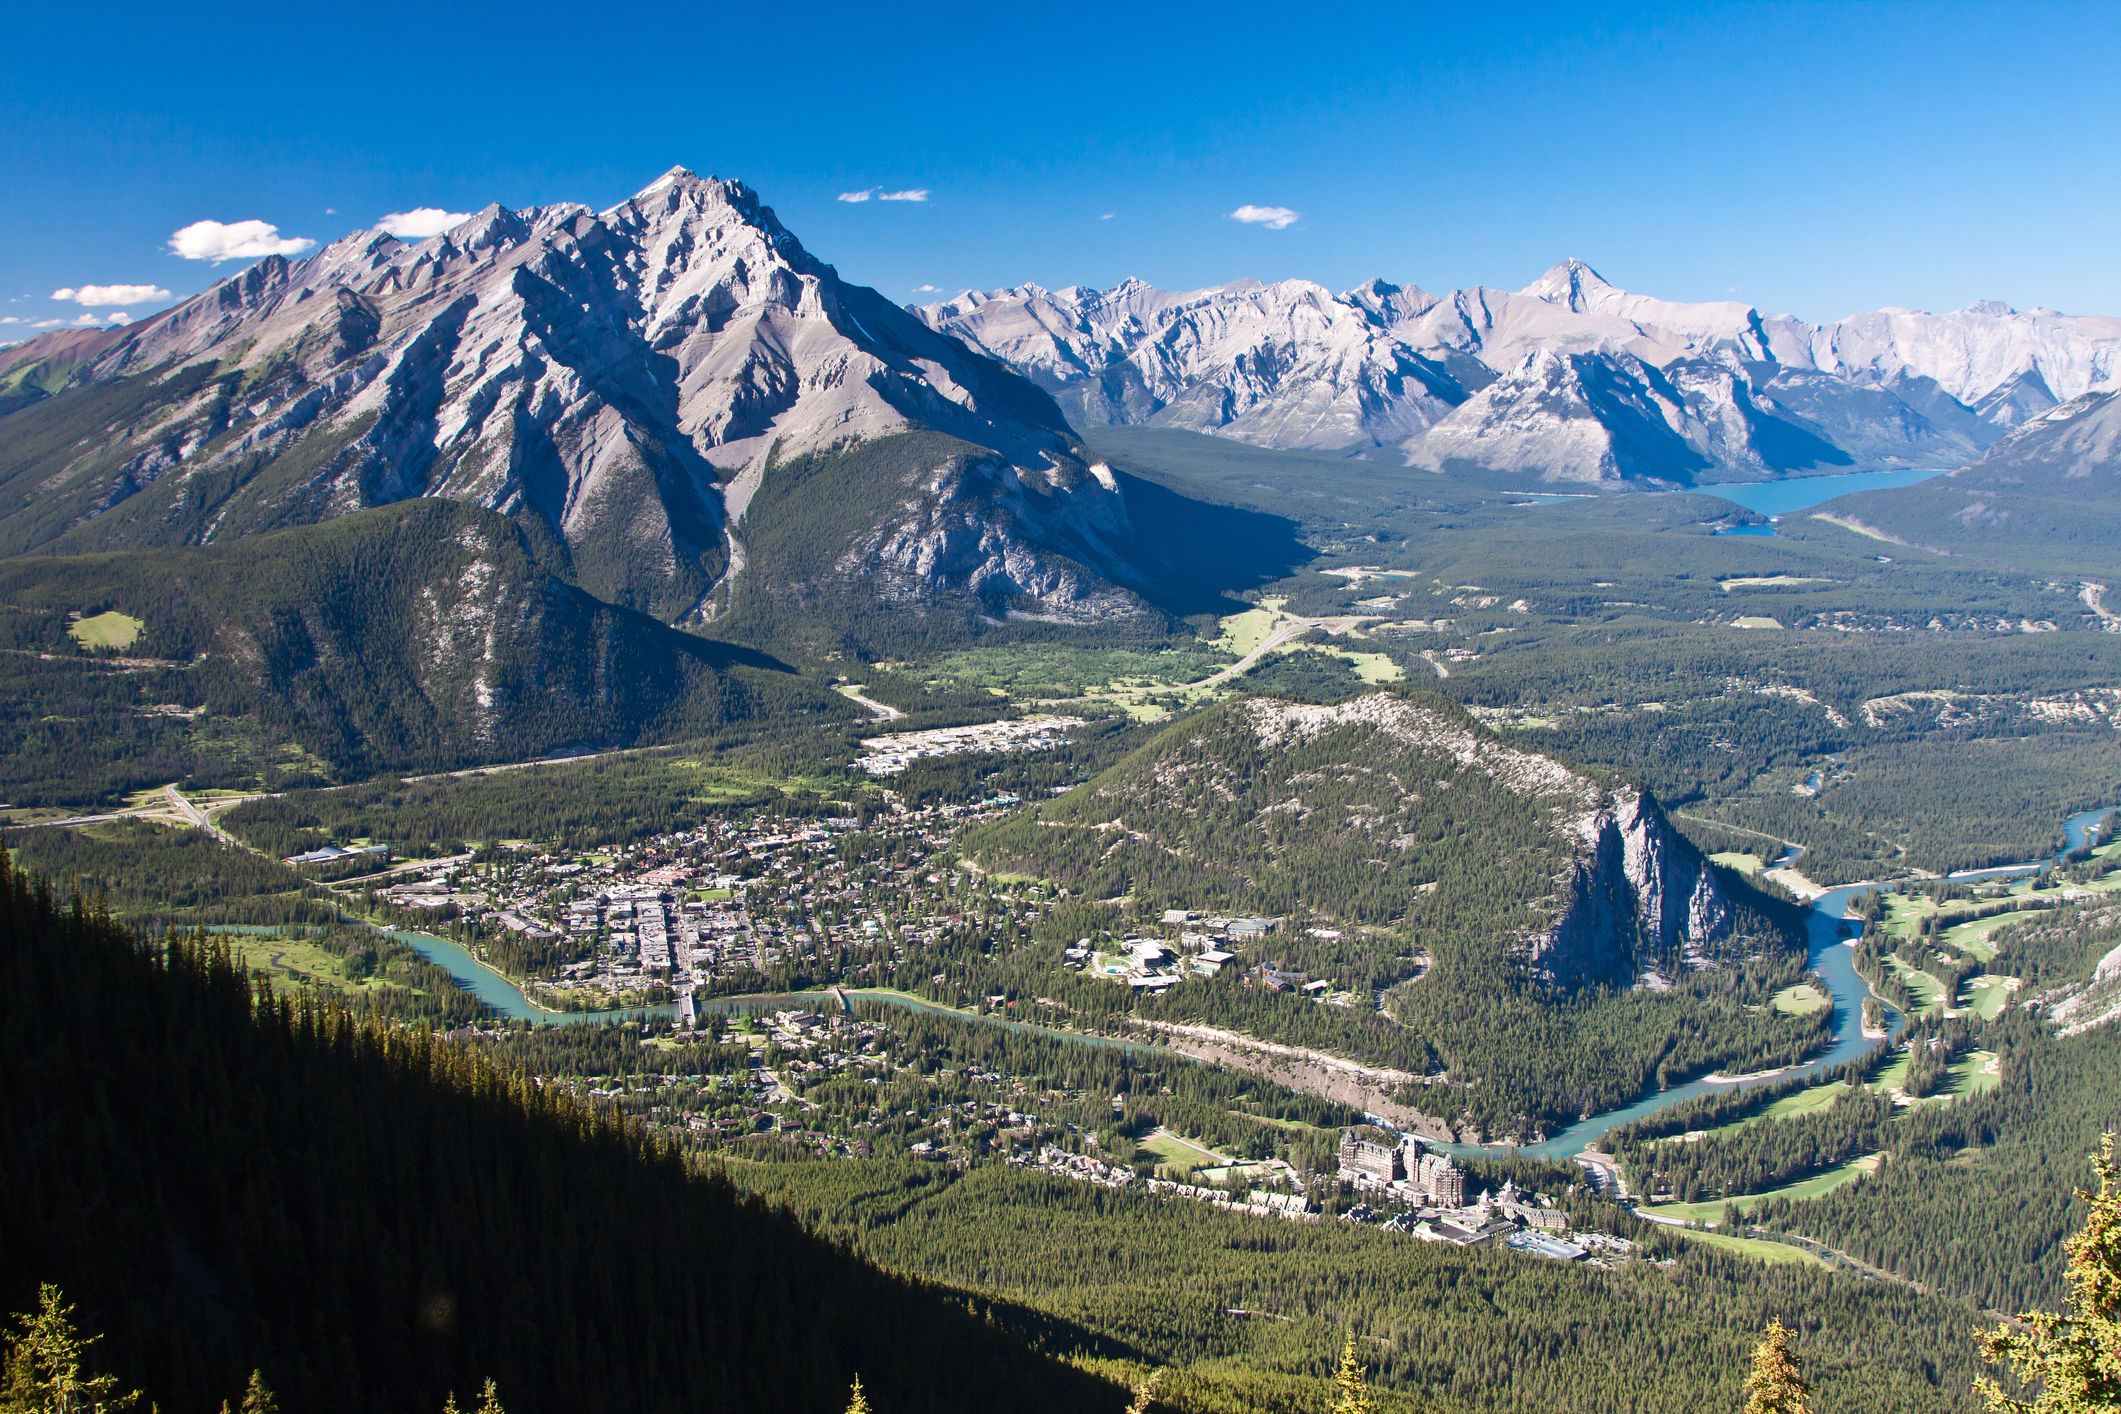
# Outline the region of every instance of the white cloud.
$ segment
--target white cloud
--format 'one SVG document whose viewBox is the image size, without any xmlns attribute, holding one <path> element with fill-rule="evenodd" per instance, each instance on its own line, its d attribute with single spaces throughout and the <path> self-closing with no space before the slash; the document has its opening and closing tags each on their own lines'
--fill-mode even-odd
<svg viewBox="0 0 2121 1414">
<path fill-rule="evenodd" d="M 41 329 L 46 329 L 63 327 L 67 321 L 54 319 L 33 322 L 29 327 Z"/>
<path fill-rule="evenodd" d="M 468 219 L 469 213 L 453 213 L 440 208 L 420 207 L 408 211 L 385 214 L 378 222 L 379 228 L 400 239 L 416 241 L 428 238 L 447 230 Z"/>
<path fill-rule="evenodd" d="M 923 284 L 912 288 L 914 293 L 928 293 L 937 292 L 938 288 L 932 284 Z"/>
<path fill-rule="evenodd" d="M 1300 219 L 1300 213 L 1286 207 L 1245 204 L 1228 213 L 1228 218 L 1247 224 L 1262 225 L 1271 230 L 1284 229 Z"/>
<path fill-rule="evenodd" d="M 282 237 L 275 225 L 255 219 L 228 223 L 206 220 L 195 222 L 174 233 L 169 240 L 170 249 L 183 258 L 218 263 L 234 259 L 253 259 L 267 256 L 299 254 L 314 247 L 316 242 L 308 238 Z"/>
<path fill-rule="evenodd" d="M 63 288 L 52 292 L 51 299 L 69 301 L 92 307 L 111 306 L 128 306 L 171 299 L 170 291 L 147 284 L 143 285 L 89 285 L 77 288 Z"/>
<path fill-rule="evenodd" d="M 1103 221 L 1107 221 L 1115 219 L 1116 213 L 1108 212 L 1103 214 L 1098 218 Z"/>
<path fill-rule="evenodd" d="M 20 318 L 13 316 L 0 317 L 0 325 L 11 324 L 16 324 L 21 322 Z"/>
<path fill-rule="evenodd" d="M 927 202 L 930 193 L 929 189 L 920 188 L 889 191 L 876 187 L 866 189 L 839 193 L 837 197 L 838 202 L 861 203 L 876 200 L 895 202 Z"/>
</svg>

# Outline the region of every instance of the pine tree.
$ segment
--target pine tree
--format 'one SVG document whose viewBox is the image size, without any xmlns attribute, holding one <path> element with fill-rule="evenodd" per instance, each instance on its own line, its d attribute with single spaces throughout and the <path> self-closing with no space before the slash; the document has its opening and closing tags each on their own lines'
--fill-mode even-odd
<svg viewBox="0 0 2121 1414">
<path fill-rule="evenodd" d="M 1332 1414 L 1376 1414 L 1377 1404 L 1367 1385 L 1364 1367 L 1357 1353 L 1355 1338 L 1351 1329 L 1347 1334 L 1339 1367 L 1334 1378 L 1335 1397 Z"/>
<path fill-rule="evenodd" d="M 278 1414 L 276 1398 L 263 1380 L 261 1371 L 253 1369 L 240 1406 L 240 1414 Z"/>
<path fill-rule="evenodd" d="M 852 1383 L 850 1399 L 845 1414 L 871 1414 L 871 1408 L 862 1389 L 860 1378 L 857 1374 Z"/>
<path fill-rule="evenodd" d="M 2114 1160 L 2115 1135 L 2109 1131 L 2093 1161 L 2100 1183 L 2098 1194 L 2078 1193 L 2091 1207 L 2085 1227 L 2063 1244 L 2067 1253 L 2065 1314 L 2031 1310 L 2021 1314 L 2016 1327 L 2005 1325 L 1975 1337 L 1990 1364 L 2007 1364 L 2020 1384 L 2039 1389 L 2031 1402 L 2013 1398 L 1991 1377 L 1977 1380 L 1974 1391 L 1995 1414 L 2113 1414 L 2121 1409 L 2121 1177 Z"/>
<path fill-rule="evenodd" d="M 475 1414 L 506 1414 L 499 1399 L 496 1381 L 489 1377 L 483 1384 L 480 1401 Z"/>
<path fill-rule="evenodd" d="M 1147 1414 L 1154 1401 L 1154 1394 L 1163 1374 L 1163 1369 L 1158 1369 L 1150 1373 L 1147 1378 L 1135 1387 L 1133 1398 L 1125 1414 Z"/>
<path fill-rule="evenodd" d="M 1803 1376 L 1800 1362 L 1788 1347 L 1792 1333 L 1775 1317 L 1754 1350 L 1752 1371 L 1745 1385 L 1747 1400 L 1743 1414 L 1809 1414 L 1810 1406 L 1806 1403 L 1813 1390 Z"/>
<path fill-rule="evenodd" d="M 17 1332 L 6 1337 L 4 1359 L 0 1359 L 0 1414 L 115 1414 L 140 1400 L 139 1391 L 117 1394 L 118 1381 L 112 1375 L 85 1376 L 82 1369 L 84 1355 L 101 1337 L 81 1338 L 73 1323 L 73 1312 L 56 1286 L 45 1284 L 40 1287 L 38 1312 L 17 1317 Z"/>
</svg>

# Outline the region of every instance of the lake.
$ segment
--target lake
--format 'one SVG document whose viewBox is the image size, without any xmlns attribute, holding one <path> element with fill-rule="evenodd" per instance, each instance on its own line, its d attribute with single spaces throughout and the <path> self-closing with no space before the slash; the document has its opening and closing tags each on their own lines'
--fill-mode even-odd
<svg viewBox="0 0 2121 1414">
<path fill-rule="evenodd" d="M 1918 468 L 1837 475 L 1797 477 L 1773 482 L 1703 484 L 1692 488 L 1692 492 L 1727 499 L 1759 514 L 1777 516 L 1806 509 L 1838 497 L 1860 491 L 1889 489 L 1916 484 L 1943 474 L 1946 468 Z M 1736 528 L 1726 533 L 1773 533 L 1769 531 Z"/>
</svg>

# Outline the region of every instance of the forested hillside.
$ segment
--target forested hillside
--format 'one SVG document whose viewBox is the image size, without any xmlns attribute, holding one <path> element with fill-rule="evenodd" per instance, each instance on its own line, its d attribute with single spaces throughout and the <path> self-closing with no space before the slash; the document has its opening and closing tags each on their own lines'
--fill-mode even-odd
<svg viewBox="0 0 2121 1414">
<path fill-rule="evenodd" d="M 16 804 L 87 801 L 188 776 L 196 786 L 263 786 L 358 777 L 379 769 L 438 768 L 782 722 L 855 719 L 860 711 L 767 655 L 673 631 L 642 615 L 598 601 L 550 572 L 551 548 L 534 545 L 515 522 L 455 501 L 420 500 L 219 546 L 0 561 L 0 714 L 0 786 Z M 124 648 L 88 646 L 71 632 L 82 616 L 132 625 Z"/>
<path fill-rule="evenodd" d="M 360 1027 L 342 1015 L 266 998 L 214 951 L 180 939 L 144 946 L 97 912 L 65 907 L 0 861 L 0 1217 L 0 1307 L 30 1309 L 39 1283 L 54 1282 L 80 1305 L 83 1325 L 108 1335 L 99 1357 L 171 1414 L 212 1411 L 260 1368 L 287 1408 L 306 1411 L 435 1410 L 493 1377 L 516 1414 L 613 1409 L 841 1411 L 857 1373 L 879 1410 L 989 1410 L 1002 1390 L 1013 1410 L 1117 1410 L 1124 1392 L 1032 1350 L 1067 1352 L 1090 1342 L 1063 1321 L 889 1276 L 802 1230 L 793 1218 L 697 1174 L 656 1144 L 418 1032 Z"/>
<path fill-rule="evenodd" d="M 1622 1103 L 1645 1088 L 1730 1063 L 1740 1070 L 1795 1061 L 1824 1039 L 1823 1019 L 1779 1016 L 1759 1004 L 1802 971 L 1802 930 L 1794 913 L 1708 865 L 1643 796 L 1497 739 L 1453 705 L 1425 694 L 1374 693 L 1329 710 L 1254 697 L 1186 719 L 1083 788 L 967 837 L 961 849 L 987 870 L 1040 876 L 1082 898 L 1124 901 L 1127 917 L 1153 918 L 1169 906 L 1210 914 L 1265 914 L 1287 920 L 1262 949 L 1261 959 L 1382 1000 L 1382 1007 L 1319 1008 L 1223 976 L 1142 1006 L 1156 1018 L 1202 1020 L 1383 1063 L 1428 1079 L 1409 1104 L 1495 1132 L 1517 1132 Z"/>
</svg>

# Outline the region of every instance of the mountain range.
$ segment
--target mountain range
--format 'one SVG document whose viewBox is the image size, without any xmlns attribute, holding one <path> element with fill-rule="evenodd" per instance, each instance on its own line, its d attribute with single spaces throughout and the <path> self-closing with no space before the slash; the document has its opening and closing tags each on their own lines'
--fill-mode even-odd
<svg viewBox="0 0 2121 1414">
<path fill-rule="evenodd" d="M 925 323 L 1013 366 L 1051 392 L 1075 425 L 1148 424 L 1203 431 L 1271 448 L 1389 453 L 1426 470 L 1497 472 L 1554 481 L 1690 483 L 1758 479 L 1811 471 L 1962 464 L 2032 417 L 2121 377 L 2121 319 L 2018 310 L 1990 301 L 1942 316 L 1890 308 L 1818 326 L 1736 302 L 1676 303 L 1622 291 L 1581 261 L 1563 261 L 1521 292 L 1479 287 L 1438 295 L 1376 279 L 1338 296 L 1311 281 L 1240 282 L 1177 294 L 1131 280 L 1109 290 L 1024 286 L 963 295 L 915 310 Z"/>
<path fill-rule="evenodd" d="M 864 451 L 859 486 L 834 485 L 868 508 L 832 545 L 805 544 L 803 584 L 762 586 L 763 594 L 815 592 L 818 580 L 883 582 L 890 598 L 959 598 L 993 616 L 1017 611 L 1074 621 L 1138 617 L 1162 588 L 1119 477 L 1089 458 L 1044 390 L 816 260 L 744 185 L 674 169 L 615 207 L 488 208 L 424 241 L 358 231 L 297 262 L 271 256 L 157 317 L 118 330 L 53 334 L 10 350 L 1 364 L 0 554 L 209 544 L 427 495 L 465 502 L 514 518 L 575 585 L 605 601 L 671 622 L 721 620 L 753 586 L 743 571 L 760 556 L 745 516 L 798 463 L 812 488 L 850 448 Z"/>
</svg>

